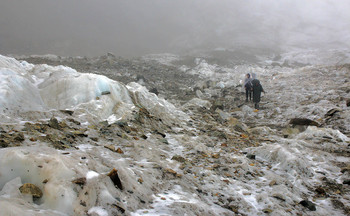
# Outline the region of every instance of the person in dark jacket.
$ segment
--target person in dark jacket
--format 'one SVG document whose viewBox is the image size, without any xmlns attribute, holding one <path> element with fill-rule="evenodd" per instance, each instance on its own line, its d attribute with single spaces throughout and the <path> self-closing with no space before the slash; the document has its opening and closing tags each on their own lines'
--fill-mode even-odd
<svg viewBox="0 0 350 216">
<path fill-rule="evenodd" d="M 246 77 L 244 81 L 244 86 L 246 93 L 246 102 L 248 102 L 248 95 L 251 102 L 252 98 L 252 82 L 251 84 L 252 79 L 249 73 L 245 75 L 247 76 Z"/>
<path fill-rule="evenodd" d="M 258 79 L 255 79 L 251 81 L 252 85 L 253 93 L 253 100 L 255 107 L 255 109 L 259 109 L 259 104 L 261 97 L 261 92 L 265 92 L 263 88 Z"/>
</svg>

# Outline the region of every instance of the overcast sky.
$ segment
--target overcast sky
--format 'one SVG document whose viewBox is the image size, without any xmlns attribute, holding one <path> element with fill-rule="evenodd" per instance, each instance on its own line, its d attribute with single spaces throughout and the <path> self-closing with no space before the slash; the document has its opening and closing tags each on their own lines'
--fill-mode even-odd
<svg viewBox="0 0 350 216">
<path fill-rule="evenodd" d="M 285 49 L 298 47 L 303 48 L 333 48 L 350 47 L 350 0 L 202 0 L 0 0 L 0 54 L 45 54 L 95 56 L 111 52 L 119 56 L 136 56 L 152 53 L 168 52 L 173 53 L 200 48 L 233 48 L 239 46 L 247 46 L 260 48 Z"/>
</svg>

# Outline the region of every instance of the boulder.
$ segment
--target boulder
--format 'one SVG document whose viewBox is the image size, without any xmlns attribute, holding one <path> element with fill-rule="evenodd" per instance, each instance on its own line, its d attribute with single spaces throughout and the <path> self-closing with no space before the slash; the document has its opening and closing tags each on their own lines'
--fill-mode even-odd
<svg viewBox="0 0 350 216">
<path fill-rule="evenodd" d="M 59 123 L 58 120 L 54 117 L 52 117 L 49 121 L 49 123 L 48 123 L 51 128 L 57 129 L 61 128 L 59 127 Z"/>
<path fill-rule="evenodd" d="M 289 124 L 296 125 L 311 126 L 315 126 L 319 127 L 321 125 L 317 122 L 306 118 L 294 118 L 290 120 Z"/>
<path fill-rule="evenodd" d="M 109 172 L 110 173 L 106 176 L 109 176 L 112 181 L 114 184 L 115 185 L 121 190 L 123 190 L 122 184 L 120 179 L 118 175 L 118 172 L 114 167 L 113 170 Z"/>
<path fill-rule="evenodd" d="M 37 198 L 37 199 L 42 197 L 43 195 L 43 194 L 40 188 L 33 184 L 29 183 L 26 183 L 22 185 L 19 189 L 22 194 L 30 194 L 34 197 L 32 198 Z"/>
<path fill-rule="evenodd" d="M 309 209 L 311 211 L 316 211 L 316 207 L 315 204 L 310 201 L 306 200 L 302 200 L 299 204 L 300 204 L 305 207 Z"/>
</svg>

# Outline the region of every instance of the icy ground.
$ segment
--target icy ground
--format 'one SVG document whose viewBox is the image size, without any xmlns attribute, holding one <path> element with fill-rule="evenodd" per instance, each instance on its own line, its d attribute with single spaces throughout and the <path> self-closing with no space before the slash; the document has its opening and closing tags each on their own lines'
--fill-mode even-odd
<svg viewBox="0 0 350 216">
<path fill-rule="evenodd" d="M 112 54 L 91 59 L 81 57 L 35 56 L 13 58 L 0 56 L 0 203 L 1 215 L 177 215 L 350 215 L 350 148 L 350 56 L 348 51 L 334 50 L 329 52 L 310 51 L 304 52 L 298 51 L 270 57 L 256 57 L 261 60 L 254 64 L 244 61 L 240 64 L 216 64 L 213 56 L 185 57 L 170 54 L 147 56 L 141 59 L 128 60 L 117 58 Z M 262 99 L 261 110 L 254 110 L 251 102 L 245 102 L 241 84 L 246 72 L 256 73 L 266 92 Z M 32 183 L 42 191 L 42 197 L 34 199 L 32 194 L 21 193 L 19 189 L 24 183 Z M 288 124 L 295 118 L 309 119 L 309 125 Z M 110 174 L 113 169 L 117 170 L 117 177 Z"/>
</svg>

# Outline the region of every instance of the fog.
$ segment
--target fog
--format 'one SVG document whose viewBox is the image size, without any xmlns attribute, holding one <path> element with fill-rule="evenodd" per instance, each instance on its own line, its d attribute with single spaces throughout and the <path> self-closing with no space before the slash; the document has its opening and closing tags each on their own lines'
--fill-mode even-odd
<svg viewBox="0 0 350 216">
<path fill-rule="evenodd" d="M 301 48 L 350 48 L 350 1 L 346 0 L 263 0 L 248 0 L 244 1 L 232 0 L 130 0 L 1 0 L 0 7 L 0 54 L 51 54 L 77 56 L 96 56 L 111 52 L 119 56 L 138 56 L 150 53 L 168 52 L 173 53 L 184 53 L 196 49 L 204 49 L 249 47 L 274 50 L 281 50 Z"/>
</svg>

